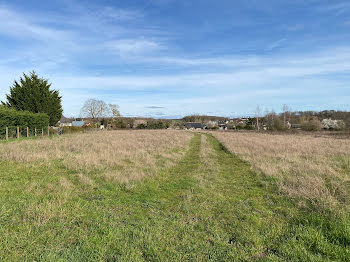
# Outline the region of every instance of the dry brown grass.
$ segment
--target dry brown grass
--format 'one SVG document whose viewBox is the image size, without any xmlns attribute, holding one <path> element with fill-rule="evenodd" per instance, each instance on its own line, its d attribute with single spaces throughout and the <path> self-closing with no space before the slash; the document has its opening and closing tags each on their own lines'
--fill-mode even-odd
<svg viewBox="0 0 350 262">
<path fill-rule="evenodd" d="M 314 136 L 310 134 L 269 134 L 249 132 L 213 132 L 214 136 L 220 140 L 230 151 L 238 155 L 245 160 L 250 162 L 254 167 L 267 175 L 272 176 L 278 179 L 280 189 L 291 197 L 300 200 L 299 204 L 305 204 L 309 202 L 320 208 L 333 209 L 337 207 L 349 209 L 350 158 L 350 139 L 340 139 L 335 137 L 325 136 Z"/>
<path fill-rule="evenodd" d="M 168 167 L 174 164 L 185 152 L 193 135 L 189 132 L 170 130 L 134 130 L 132 131 L 104 131 L 85 134 L 75 134 L 49 139 L 28 140 L 10 143 L 0 144 L 0 159 L 21 162 L 25 162 L 46 163 L 58 160 L 68 169 L 75 170 L 82 173 L 100 169 L 107 179 L 117 180 L 121 182 L 127 182 L 130 180 L 138 180 L 153 173 L 157 170 L 163 167 Z M 89 184 L 94 183 L 82 174 L 79 178 Z M 67 183 L 61 181 L 61 186 L 68 187 Z"/>
</svg>

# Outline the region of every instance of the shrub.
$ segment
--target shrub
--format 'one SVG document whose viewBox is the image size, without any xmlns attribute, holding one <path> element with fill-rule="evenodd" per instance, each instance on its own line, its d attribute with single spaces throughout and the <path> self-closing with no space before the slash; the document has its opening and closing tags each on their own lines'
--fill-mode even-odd
<svg viewBox="0 0 350 262">
<path fill-rule="evenodd" d="M 309 121 L 303 121 L 301 124 L 301 129 L 305 131 L 320 131 L 322 129 L 322 125 L 320 121 L 316 118 L 313 118 Z"/>
<path fill-rule="evenodd" d="M 246 125 L 238 124 L 237 126 L 236 124 L 236 129 L 239 130 L 252 130 L 255 128 L 251 125 Z"/>
<path fill-rule="evenodd" d="M 137 129 L 145 129 L 148 127 L 144 124 L 142 123 L 138 125 L 137 124 Z"/>
<path fill-rule="evenodd" d="M 115 128 L 122 129 L 127 128 L 127 124 L 121 119 L 118 119 L 112 123 L 115 125 Z"/>
<path fill-rule="evenodd" d="M 268 125 L 268 129 L 274 131 L 283 131 L 287 129 L 287 128 L 279 118 L 275 117 Z"/>
<path fill-rule="evenodd" d="M 140 124 L 136 127 L 139 129 L 166 129 L 170 126 L 170 122 L 168 121 L 156 120 L 152 120 L 147 122 L 147 125 L 143 124 Z"/>
<path fill-rule="evenodd" d="M 3 137 L 6 127 L 13 131 L 18 126 L 22 132 L 29 126 L 30 132 L 34 132 L 34 129 L 37 128 L 39 132 L 43 128 L 46 132 L 49 125 L 49 116 L 44 113 L 33 113 L 26 111 L 18 111 L 10 108 L 4 107 L 0 107 L 0 133 Z"/>
</svg>

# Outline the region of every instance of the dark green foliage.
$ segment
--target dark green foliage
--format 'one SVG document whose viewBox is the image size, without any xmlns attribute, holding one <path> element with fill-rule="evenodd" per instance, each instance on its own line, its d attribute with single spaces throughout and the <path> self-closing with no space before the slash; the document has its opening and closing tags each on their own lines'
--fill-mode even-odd
<svg viewBox="0 0 350 262">
<path fill-rule="evenodd" d="M 139 124 L 137 127 L 137 129 L 145 129 L 148 127 L 144 124 Z"/>
<path fill-rule="evenodd" d="M 29 126 L 32 135 L 34 129 L 37 128 L 39 132 L 43 127 L 46 132 L 49 124 L 49 118 L 47 114 L 43 113 L 34 113 L 26 111 L 19 111 L 9 108 L 0 105 L 0 136 L 4 136 L 5 132 L 5 128 L 8 127 L 10 135 L 16 132 L 16 127 L 18 126 L 22 132 Z"/>
<path fill-rule="evenodd" d="M 169 128 L 170 124 L 170 121 L 158 120 L 152 120 L 147 122 L 147 125 L 143 124 L 140 124 L 136 127 L 139 129 L 165 129 Z"/>
<path fill-rule="evenodd" d="M 240 125 L 240 124 L 236 126 L 236 129 L 239 130 L 252 130 L 255 128 L 251 125 Z"/>
<path fill-rule="evenodd" d="M 123 128 L 127 128 L 127 123 L 126 123 L 121 119 L 117 119 L 117 120 L 113 122 L 115 126 L 115 128 L 121 129 Z"/>
<path fill-rule="evenodd" d="M 60 119 L 62 115 L 61 96 L 59 96 L 59 92 L 56 90 L 50 90 L 51 84 L 52 83 L 48 83 L 48 80 L 41 78 L 39 78 L 34 71 L 27 75 L 24 73 L 19 82 L 15 81 L 13 85 L 10 89 L 10 94 L 6 95 L 7 102 L 3 104 L 11 108 L 22 111 L 29 111 L 35 113 L 45 113 L 49 116 L 50 120 L 50 125 L 55 125 Z"/>
<path fill-rule="evenodd" d="M 165 129 L 169 127 L 169 122 L 167 121 L 157 120 L 159 121 L 148 121 L 147 124 L 147 129 Z"/>
</svg>

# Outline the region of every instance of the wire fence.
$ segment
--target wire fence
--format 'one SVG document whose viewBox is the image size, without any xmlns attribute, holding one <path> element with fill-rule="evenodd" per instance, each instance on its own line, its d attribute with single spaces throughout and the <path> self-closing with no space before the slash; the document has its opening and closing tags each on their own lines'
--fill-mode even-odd
<svg viewBox="0 0 350 262">
<path fill-rule="evenodd" d="M 13 126 L 9 126 L 7 127 L 0 127 L 0 139 L 2 140 L 17 139 L 24 137 L 50 136 L 50 129 L 47 125 L 47 127 L 33 127 Z"/>
</svg>

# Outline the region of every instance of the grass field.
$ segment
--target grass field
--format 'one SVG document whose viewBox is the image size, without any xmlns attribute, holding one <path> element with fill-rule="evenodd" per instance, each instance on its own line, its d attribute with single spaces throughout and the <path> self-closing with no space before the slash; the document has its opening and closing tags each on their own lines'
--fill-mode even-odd
<svg viewBox="0 0 350 262">
<path fill-rule="evenodd" d="M 270 161 L 267 165 L 279 169 L 282 165 L 278 161 L 288 156 L 281 155 L 279 159 L 264 155 L 255 159 L 242 149 L 246 146 L 256 153 L 268 151 L 268 146 L 260 151 L 251 143 L 260 139 L 243 136 L 238 139 L 231 134 L 214 133 L 223 144 L 210 134 L 193 133 L 182 131 L 148 131 L 103 132 L 15 142 L 0 144 L 0 261 L 233 261 L 350 261 L 350 221 L 347 206 L 348 157 L 344 141 L 338 145 L 341 154 L 332 152 L 332 169 L 337 179 L 342 179 L 344 193 L 334 195 L 325 206 L 313 199 L 306 201 L 305 195 L 287 190 L 293 173 L 289 169 L 282 176 L 263 168 L 264 159 Z M 326 173 L 314 173 L 314 177 L 327 180 Z M 241 139 L 248 141 L 246 145 L 236 145 Z"/>
</svg>

